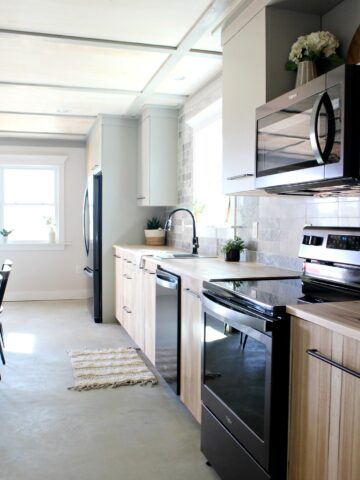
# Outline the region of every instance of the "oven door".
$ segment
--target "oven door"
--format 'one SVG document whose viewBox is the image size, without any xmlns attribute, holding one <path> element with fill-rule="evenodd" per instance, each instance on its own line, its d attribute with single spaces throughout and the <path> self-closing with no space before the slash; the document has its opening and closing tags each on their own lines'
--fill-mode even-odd
<svg viewBox="0 0 360 480">
<path fill-rule="evenodd" d="M 272 338 L 270 330 L 272 323 L 258 315 L 245 311 L 235 311 L 215 301 L 208 292 L 204 292 L 203 297 L 204 329 L 202 387 L 202 402 L 265 469 L 269 470 L 269 445 L 272 360 Z"/>
<path fill-rule="evenodd" d="M 326 90 L 326 76 L 324 75 L 309 84 L 282 96 L 257 110 L 257 140 L 256 163 L 256 188 L 262 188 L 293 184 L 311 182 L 342 176 L 341 153 L 342 146 L 341 107 L 342 87 L 341 83 Z"/>
</svg>

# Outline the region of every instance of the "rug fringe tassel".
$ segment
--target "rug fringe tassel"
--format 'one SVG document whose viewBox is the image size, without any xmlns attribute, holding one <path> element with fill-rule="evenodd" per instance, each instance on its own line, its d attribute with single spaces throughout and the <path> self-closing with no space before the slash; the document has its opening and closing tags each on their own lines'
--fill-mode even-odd
<svg viewBox="0 0 360 480">
<path fill-rule="evenodd" d="M 68 387 L 68 390 L 73 391 L 82 391 L 98 389 L 113 388 L 118 388 L 118 387 L 126 385 L 131 386 L 136 385 L 145 386 L 151 383 L 151 387 L 159 383 L 157 379 L 148 379 L 150 380 L 145 380 L 140 382 L 138 381 L 133 381 L 117 382 L 109 384 L 108 383 L 95 385 L 80 385 L 76 386 Z"/>
</svg>

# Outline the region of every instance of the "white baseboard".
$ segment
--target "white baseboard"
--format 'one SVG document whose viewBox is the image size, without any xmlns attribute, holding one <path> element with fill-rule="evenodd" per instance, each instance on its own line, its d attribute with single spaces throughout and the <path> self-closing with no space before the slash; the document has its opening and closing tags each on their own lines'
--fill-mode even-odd
<svg viewBox="0 0 360 480">
<path fill-rule="evenodd" d="M 6 292 L 4 300 L 7 301 L 30 301 L 53 300 L 64 300 L 85 299 L 89 297 L 89 294 L 87 290 L 67 290 L 63 291 L 30 291 Z"/>
</svg>

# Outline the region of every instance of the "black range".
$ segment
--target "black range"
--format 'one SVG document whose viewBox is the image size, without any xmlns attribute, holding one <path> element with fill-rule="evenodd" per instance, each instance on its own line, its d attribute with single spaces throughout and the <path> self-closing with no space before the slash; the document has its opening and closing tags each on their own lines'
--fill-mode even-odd
<svg viewBox="0 0 360 480">
<path fill-rule="evenodd" d="M 298 257 L 304 259 L 302 275 L 298 277 L 250 280 L 233 279 L 205 282 L 202 297 L 203 315 L 202 382 L 202 424 L 201 449 L 222 480 L 286 480 L 287 453 L 289 365 L 290 351 L 290 317 L 286 312 L 286 305 L 354 300 L 360 300 L 360 229 L 333 227 L 305 227 Z"/>
</svg>

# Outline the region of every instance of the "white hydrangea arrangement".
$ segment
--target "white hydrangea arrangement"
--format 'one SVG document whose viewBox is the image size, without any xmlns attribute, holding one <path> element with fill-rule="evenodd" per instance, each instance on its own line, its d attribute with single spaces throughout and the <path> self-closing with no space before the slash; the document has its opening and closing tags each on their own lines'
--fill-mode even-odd
<svg viewBox="0 0 360 480">
<path fill-rule="evenodd" d="M 340 45 L 339 41 L 336 36 L 329 32 L 325 31 L 320 31 L 316 32 L 313 32 L 307 35 L 298 37 L 297 41 L 292 46 L 289 56 L 289 60 L 286 65 L 286 69 L 291 70 L 296 70 L 300 62 L 307 60 L 311 61 L 326 60 L 333 66 L 337 66 L 343 63 L 343 60 L 336 52 Z"/>
</svg>

